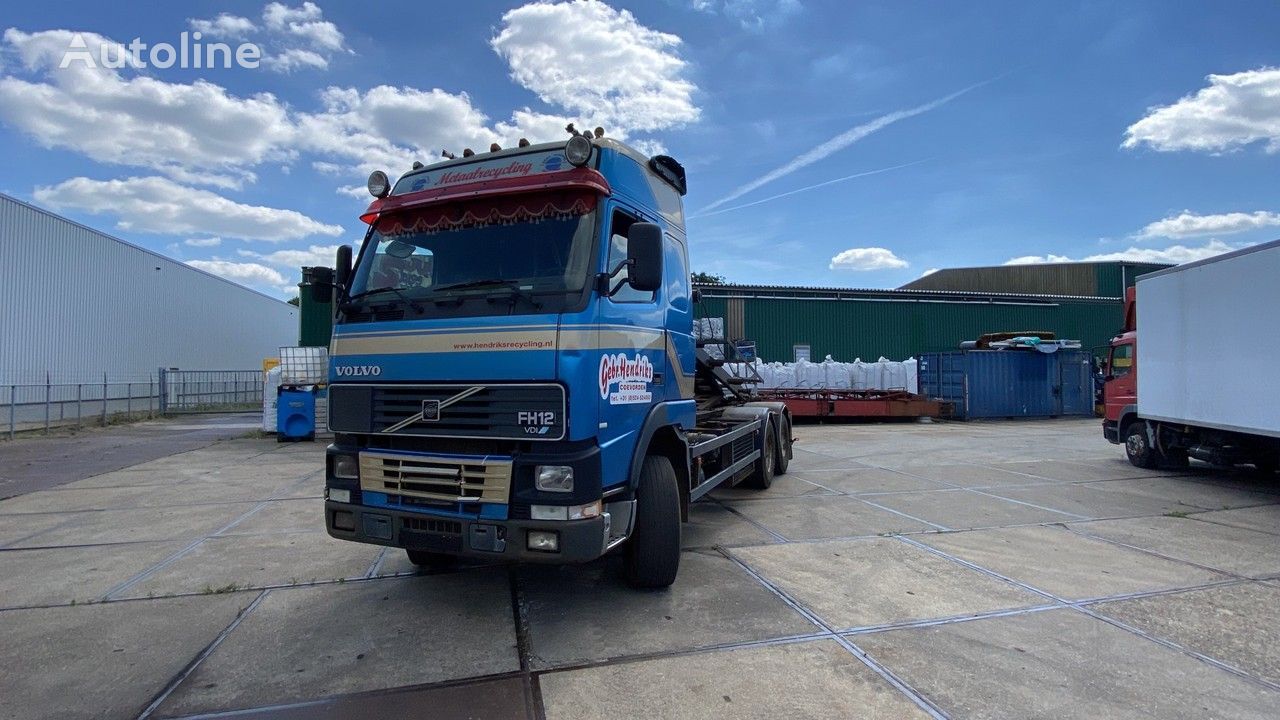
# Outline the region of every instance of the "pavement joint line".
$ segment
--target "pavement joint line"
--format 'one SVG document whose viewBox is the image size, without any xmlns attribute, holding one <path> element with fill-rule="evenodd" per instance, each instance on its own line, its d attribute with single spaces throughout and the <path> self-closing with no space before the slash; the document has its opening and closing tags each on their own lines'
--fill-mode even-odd
<svg viewBox="0 0 1280 720">
<path fill-rule="evenodd" d="M 1091 534 L 1065 525 L 1061 526 L 1067 531 L 1082 537 L 1106 543 L 1170 561 L 1188 565 L 1205 570 L 1235 578 L 1252 579 L 1248 576 L 1176 557 L 1154 550 L 1127 543 L 1103 536 Z"/>
<path fill-rule="evenodd" d="M 1275 532 L 1237 525 L 1215 519 L 1207 519 L 1196 516 L 1204 513 L 1189 513 L 1187 518 L 1203 522 L 1231 528 L 1249 530 L 1273 536 L 1280 536 L 1280 532 Z M 1247 509 L 1245 508 L 1232 508 L 1235 509 Z M 1265 505 L 1260 507 L 1266 507 Z"/>
<path fill-rule="evenodd" d="M 217 648 L 239 625 L 242 621 L 258 607 L 270 592 L 270 590 L 262 590 L 233 620 L 180 671 L 175 675 L 144 709 L 138 716 L 138 720 L 147 720 L 160 706 Z"/>
<path fill-rule="evenodd" d="M 759 583 L 793 609 L 819 628 L 823 630 L 843 648 L 911 701 L 919 708 L 935 720 L 946 720 L 949 715 L 885 666 L 880 663 L 853 642 L 837 633 L 815 613 L 727 550 L 720 547 L 719 552 L 742 569 Z"/>
<path fill-rule="evenodd" d="M 705 498 L 722 507 L 734 515 L 763 531 L 772 537 L 779 543 L 787 543 L 791 541 L 788 538 L 763 524 L 745 515 L 732 506 L 716 498 L 710 497 L 709 495 Z"/>
<path fill-rule="evenodd" d="M 376 577 L 378 572 L 381 568 L 390 548 L 389 546 L 384 546 L 375 558 L 364 575 L 364 579 L 370 579 Z"/>
<path fill-rule="evenodd" d="M 1211 666 L 1274 690 L 1280 690 L 1280 686 L 1247 673 L 1235 667 L 1211 657 L 1184 647 L 1103 615 L 1092 609 L 1089 605 L 1105 602 L 1099 599 L 1067 600 L 1047 591 L 1011 578 L 941 550 L 927 546 L 912 539 L 903 537 L 903 541 L 930 551 L 958 563 L 1051 599 L 1058 603 L 1065 609 L 1073 610 L 1099 621 L 1104 622 L 1167 648 L 1175 650 Z M 1234 584 L 1240 580 L 1217 584 Z M 1176 590 L 1188 590 L 1201 588 L 1179 588 Z M 1124 599 L 1136 599 L 1135 595 Z"/>
<path fill-rule="evenodd" d="M 530 660 L 532 653 L 532 640 L 526 605 L 519 571 L 515 566 L 508 565 L 506 574 L 508 583 L 519 668 L 525 702 L 526 716 L 540 720 L 545 720 L 545 711 L 540 684 L 532 674 Z"/>
<path fill-rule="evenodd" d="M 833 634 L 820 630 L 818 632 L 754 640 L 733 641 L 676 650 L 658 651 L 617 656 L 598 660 L 579 661 L 557 666 L 531 671 L 533 675 L 538 676 L 644 662 L 661 659 L 746 649 L 794 644 L 833 638 Z"/>
<path fill-rule="evenodd" d="M 885 506 L 863 498 L 852 496 L 854 499 L 871 506 L 932 527 L 936 530 L 945 532 L 954 531 L 954 529 L 941 524 L 935 523 L 893 508 Z"/>
<path fill-rule="evenodd" d="M 1013 503 L 1049 512 L 1057 513 L 1083 521 L 1097 519 L 1091 516 L 1086 516 L 1060 510 L 1050 507 L 1029 502 L 1001 496 L 995 493 L 976 489 L 972 489 L 966 488 L 966 491 L 980 495 Z"/>
<path fill-rule="evenodd" d="M 1062 608 L 1057 604 L 1042 604 L 1029 606 L 962 615 L 901 621 L 836 630 L 837 634 L 848 636 L 862 635 L 906 629 L 915 629 L 962 623 L 979 620 L 1016 616 Z"/>
<path fill-rule="evenodd" d="M 1073 606 L 1074 609 L 1090 617 L 1131 633 L 1157 644 L 1182 653 L 1209 665 L 1271 690 L 1280 691 L 1280 683 L 1275 683 L 1247 672 L 1230 664 L 1199 652 L 1167 639 L 1155 635 L 1111 617 L 1105 615 L 1091 608 L 1080 606 Z"/>
<path fill-rule="evenodd" d="M 237 518 L 213 532 L 191 542 L 185 547 L 149 568 L 107 591 L 100 599 L 109 600 L 139 583 L 151 577 L 156 573 L 166 568 L 192 551 L 197 547 L 208 540 L 217 536 L 225 530 L 233 527 L 243 520 L 251 516 L 263 508 L 271 500 L 263 500 Z"/>
</svg>

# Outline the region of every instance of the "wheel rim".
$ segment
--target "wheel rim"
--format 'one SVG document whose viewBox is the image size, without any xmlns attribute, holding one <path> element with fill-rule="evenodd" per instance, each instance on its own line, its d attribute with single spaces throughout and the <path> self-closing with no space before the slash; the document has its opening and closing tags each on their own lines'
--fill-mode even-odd
<svg viewBox="0 0 1280 720">
<path fill-rule="evenodd" d="M 766 441 L 766 445 L 763 459 L 766 475 L 772 475 L 774 470 L 775 456 L 776 450 L 771 436 Z"/>
<path fill-rule="evenodd" d="M 1130 455 L 1134 457 L 1140 457 L 1146 453 L 1146 439 L 1141 431 L 1136 433 L 1131 433 L 1126 439 L 1126 448 Z"/>
</svg>

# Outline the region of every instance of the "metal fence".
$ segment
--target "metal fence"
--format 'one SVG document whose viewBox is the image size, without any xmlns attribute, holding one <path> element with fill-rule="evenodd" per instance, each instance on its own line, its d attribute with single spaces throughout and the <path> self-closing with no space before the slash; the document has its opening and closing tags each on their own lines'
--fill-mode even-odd
<svg viewBox="0 0 1280 720">
<path fill-rule="evenodd" d="M 19 431 L 42 430 L 46 432 L 55 427 L 103 425 L 116 421 L 183 413 L 220 412 L 260 409 L 262 404 L 263 376 L 262 371 L 195 371 L 175 369 L 161 369 L 146 379 L 113 380 L 104 372 L 101 381 L 83 382 L 53 382 L 48 374 L 44 383 L 22 383 L 0 384 L 0 420 L 7 436 L 12 439 Z"/>
</svg>

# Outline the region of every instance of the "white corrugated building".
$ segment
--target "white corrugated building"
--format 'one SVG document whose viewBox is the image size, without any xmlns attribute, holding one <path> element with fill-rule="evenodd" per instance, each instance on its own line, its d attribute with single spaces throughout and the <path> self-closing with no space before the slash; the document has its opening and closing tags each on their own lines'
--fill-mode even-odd
<svg viewBox="0 0 1280 720">
<path fill-rule="evenodd" d="M 0 385 L 44 382 L 73 383 L 101 381 L 105 372 L 111 380 L 147 380 L 161 367 L 189 370 L 249 370 L 261 367 L 262 359 L 277 355 L 279 347 L 298 343 L 298 308 L 0 193 Z"/>
</svg>

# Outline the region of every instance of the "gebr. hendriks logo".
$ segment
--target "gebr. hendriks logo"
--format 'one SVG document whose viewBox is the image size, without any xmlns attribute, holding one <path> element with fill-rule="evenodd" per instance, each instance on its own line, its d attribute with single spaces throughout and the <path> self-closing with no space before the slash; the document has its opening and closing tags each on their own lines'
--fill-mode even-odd
<svg viewBox="0 0 1280 720">
<path fill-rule="evenodd" d="M 633 359 L 623 353 L 602 355 L 599 376 L 599 386 L 601 399 L 608 399 L 611 404 L 623 404 L 650 403 L 652 398 L 648 385 L 654 380 L 654 369 L 648 358 L 638 352 Z M 617 391 L 610 392 L 612 385 L 617 385 Z"/>
<path fill-rule="evenodd" d="M 166 69 L 177 67 L 182 69 L 221 68 L 229 69 L 233 65 L 247 69 L 258 69 L 263 55 L 262 50 L 256 43 L 243 42 L 234 48 L 223 42 L 201 43 L 203 35 L 200 31 L 184 32 L 180 34 L 178 45 L 165 42 L 150 45 L 135 37 L 129 44 L 116 43 L 103 40 L 91 46 L 80 32 L 74 34 L 59 64 L 59 69 L 67 69 L 77 62 L 87 68 L 121 69 L 125 67 Z"/>
</svg>

